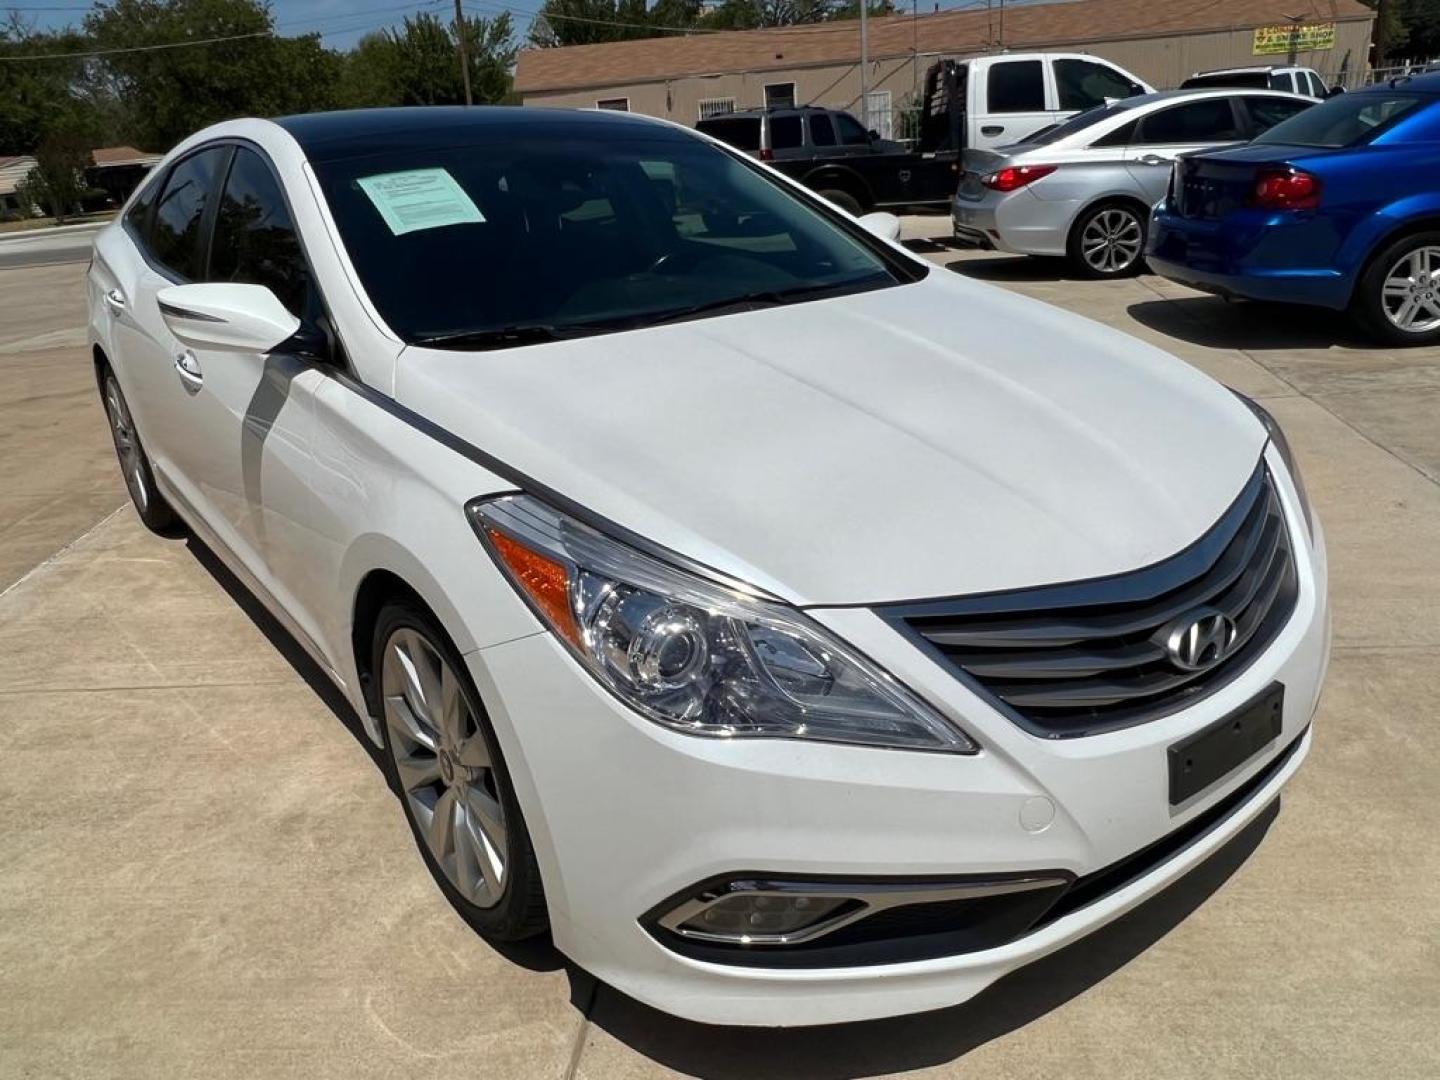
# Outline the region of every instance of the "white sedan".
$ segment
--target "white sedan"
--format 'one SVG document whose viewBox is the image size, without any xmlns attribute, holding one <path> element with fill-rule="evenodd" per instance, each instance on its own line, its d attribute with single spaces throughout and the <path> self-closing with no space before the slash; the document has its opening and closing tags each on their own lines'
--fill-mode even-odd
<svg viewBox="0 0 1440 1080">
<path fill-rule="evenodd" d="M 893 243 L 894 218 L 858 222 L 760 164 L 682 128 L 621 113 L 433 108 L 229 121 L 173 149 L 97 242 L 88 288 L 95 372 L 138 514 L 156 530 L 183 524 L 220 555 L 324 668 L 364 720 L 434 879 L 475 927 L 498 941 L 543 931 L 576 963 L 640 1000 L 700 1021 L 795 1026 L 946 1006 L 1119 916 L 1185 874 L 1263 812 L 1303 760 L 1329 651 L 1324 543 L 1282 434 L 1263 410 L 1160 351 L 1081 318 L 940 271 Z"/>
<path fill-rule="evenodd" d="M 1142 94 L 1089 110 L 1017 144 L 993 150 L 967 150 L 951 213 L 955 239 L 961 244 L 1039 256 L 1065 256 L 1080 277 L 1107 278 L 1132 274 L 1141 268 L 1151 208 L 1164 197 L 1175 160 L 1184 153 L 1249 141 L 1279 122 L 1315 104 L 1312 98 L 1269 90 L 1199 89 Z"/>
</svg>

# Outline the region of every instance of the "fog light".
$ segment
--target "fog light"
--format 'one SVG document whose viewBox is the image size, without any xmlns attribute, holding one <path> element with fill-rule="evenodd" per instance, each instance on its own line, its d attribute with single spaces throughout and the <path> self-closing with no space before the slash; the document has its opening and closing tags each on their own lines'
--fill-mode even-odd
<svg viewBox="0 0 1440 1080">
<path fill-rule="evenodd" d="M 723 935 L 729 939 L 743 942 L 748 937 L 760 936 L 789 935 L 813 926 L 855 902 L 839 897 L 788 896 L 756 893 L 735 893 L 720 899 L 676 927 L 682 933 L 697 931 L 709 935 Z"/>
</svg>

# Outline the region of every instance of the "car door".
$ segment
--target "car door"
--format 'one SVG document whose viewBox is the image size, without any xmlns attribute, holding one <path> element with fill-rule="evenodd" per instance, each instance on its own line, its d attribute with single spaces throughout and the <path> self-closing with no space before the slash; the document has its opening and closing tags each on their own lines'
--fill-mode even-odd
<svg viewBox="0 0 1440 1080">
<path fill-rule="evenodd" d="M 204 248 L 216 184 L 232 152 L 229 146 L 210 146 L 198 150 L 177 161 L 155 186 L 157 194 L 146 215 L 125 224 L 137 258 L 114 261 L 114 282 L 106 282 L 105 303 L 113 318 L 110 341 L 116 356 L 112 358 L 149 456 L 161 482 L 196 514 L 209 516 L 208 504 L 186 466 L 195 448 L 188 446 L 189 414 L 195 391 L 185 367 L 192 357 L 170 332 L 159 307 L 158 294 L 171 285 L 198 280 L 203 270 Z"/>
<path fill-rule="evenodd" d="M 198 387 L 188 402 L 184 467 L 215 513 L 209 523 L 226 545 L 312 639 L 320 639 L 313 593 L 326 511 L 314 491 L 313 433 L 315 393 L 326 377 L 319 354 L 325 351 L 323 307 L 280 183 L 266 157 L 248 145 L 237 145 L 217 197 L 204 279 L 213 282 L 256 284 L 267 287 L 303 325 L 295 342 L 264 354 L 195 349 Z"/>
<path fill-rule="evenodd" d="M 1207 97 L 1157 109 L 1140 118 L 1125 153 L 1126 167 L 1141 188 L 1145 199 L 1152 205 L 1164 196 L 1173 163 L 1183 153 L 1245 140 L 1245 120 L 1231 95 Z"/>
<path fill-rule="evenodd" d="M 1021 141 L 1026 136 L 1054 122 L 1053 93 L 1047 94 L 1047 77 L 1045 60 L 1034 58 L 1010 60 L 998 59 L 988 63 L 983 83 L 977 88 L 983 96 L 976 114 L 972 119 L 970 148 L 985 149 Z"/>
</svg>

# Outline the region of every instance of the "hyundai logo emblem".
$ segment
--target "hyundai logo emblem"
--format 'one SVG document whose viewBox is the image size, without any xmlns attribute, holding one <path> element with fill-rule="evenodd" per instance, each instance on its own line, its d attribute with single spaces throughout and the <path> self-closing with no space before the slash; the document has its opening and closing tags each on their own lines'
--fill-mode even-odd
<svg viewBox="0 0 1440 1080">
<path fill-rule="evenodd" d="M 1173 665 L 1185 671 L 1203 671 L 1220 662 L 1234 649 L 1238 632 L 1235 622 L 1226 614 L 1210 607 L 1201 607 L 1190 611 L 1174 620 L 1162 630 L 1162 643 L 1168 658 Z"/>
</svg>

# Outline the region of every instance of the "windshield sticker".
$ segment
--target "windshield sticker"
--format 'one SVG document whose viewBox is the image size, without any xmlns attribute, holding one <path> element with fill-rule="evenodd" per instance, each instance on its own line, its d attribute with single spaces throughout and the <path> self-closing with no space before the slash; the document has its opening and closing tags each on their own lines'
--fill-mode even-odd
<svg viewBox="0 0 1440 1080">
<path fill-rule="evenodd" d="M 358 183 L 394 235 L 464 223 L 484 223 L 486 219 L 467 194 L 444 168 L 429 168 L 382 174 L 359 178 Z"/>
</svg>

